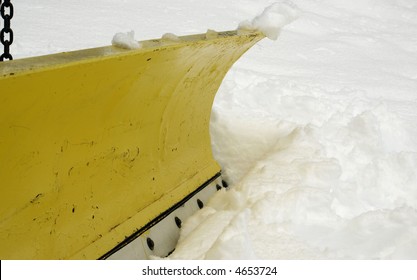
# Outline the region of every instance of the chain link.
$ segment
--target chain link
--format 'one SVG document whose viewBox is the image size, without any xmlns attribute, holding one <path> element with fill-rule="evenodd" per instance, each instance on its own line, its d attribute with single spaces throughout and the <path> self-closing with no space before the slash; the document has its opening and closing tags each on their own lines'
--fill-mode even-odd
<svg viewBox="0 0 417 280">
<path fill-rule="evenodd" d="M 10 53 L 10 47 L 13 42 L 13 32 L 10 26 L 11 19 L 13 18 L 14 10 L 13 6 L 10 1 L 11 0 L 5 0 L 1 5 L 1 0 L 0 1 L 0 14 L 4 21 L 4 27 L 1 29 L 0 34 L 0 41 L 4 46 L 4 52 L 0 57 L 0 61 L 8 60 L 12 60 L 13 58 L 11 54 Z"/>
</svg>

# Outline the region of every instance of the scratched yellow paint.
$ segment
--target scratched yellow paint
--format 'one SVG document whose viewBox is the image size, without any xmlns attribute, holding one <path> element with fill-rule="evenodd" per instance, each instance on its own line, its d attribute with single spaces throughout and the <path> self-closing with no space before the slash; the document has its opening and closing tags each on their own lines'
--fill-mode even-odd
<svg viewBox="0 0 417 280">
<path fill-rule="evenodd" d="M 144 41 L 141 50 L 125 50 L 111 46 L 5 62 L 0 64 L 0 259 L 96 259 L 200 186 L 221 170 L 212 156 L 209 132 L 209 119 L 214 96 L 226 73 L 235 61 L 256 42 L 263 38 L 262 34 L 249 32 L 242 34 L 233 31 L 220 33 L 217 38 L 206 39 L 204 34 L 181 37 L 181 41 L 175 42 L 156 40 Z"/>
</svg>

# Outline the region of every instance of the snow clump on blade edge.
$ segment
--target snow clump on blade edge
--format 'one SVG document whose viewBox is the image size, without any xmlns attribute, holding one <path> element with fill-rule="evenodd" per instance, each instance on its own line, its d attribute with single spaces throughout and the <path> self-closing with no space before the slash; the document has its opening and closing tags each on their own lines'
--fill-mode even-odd
<svg viewBox="0 0 417 280">
<path fill-rule="evenodd" d="M 248 20 L 241 22 L 238 27 L 238 30 L 250 30 L 252 31 L 257 30 L 263 33 L 267 37 L 272 40 L 277 40 L 281 28 L 298 18 L 300 11 L 296 5 L 290 1 L 284 0 L 275 3 L 265 8 L 263 12 L 250 21 Z"/>
<path fill-rule="evenodd" d="M 131 32 L 123 33 L 116 33 L 113 37 L 112 41 L 112 45 L 118 47 L 126 49 L 139 49 L 141 46 L 141 44 L 137 41 L 134 39 L 134 31 L 129 31 Z"/>
</svg>

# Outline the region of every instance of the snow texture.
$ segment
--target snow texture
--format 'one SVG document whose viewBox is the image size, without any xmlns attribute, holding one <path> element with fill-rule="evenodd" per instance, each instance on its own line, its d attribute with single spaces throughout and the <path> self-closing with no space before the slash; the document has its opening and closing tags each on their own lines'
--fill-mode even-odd
<svg viewBox="0 0 417 280">
<path fill-rule="evenodd" d="M 298 18 L 299 14 L 299 10 L 295 4 L 290 1 L 282 0 L 271 5 L 264 9 L 262 13 L 250 21 L 248 20 L 241 22 L 238 27 L 239 30 L 257 30 L 262 32 L 267 37 L 272 40 L 277 40 L 280 30 L 286 25 Z"/>
<path fill-rule="evenodd" d="M 162 40 L 169 41 L 178 42 L 182 40 L 176 35 L 172 33 L 166 33 L 162 36 Z"/>
<path fill-rule="evenodd" d="M 295 14 L 293 5 L 286 2 L 271 7 L 248 25 L 257 28 L 265 22 L 273 22 L 272 39 L 280 32 L 278 41 L 263 40 L 243 55 L 226 76 L 216 96 L 210 124 L 213 151 L 231 188 L 215 194 L 202 210 L 183 223 L 179 244 L 169 259 L 417 259 L 417 36 L 417 3 L 413 0 L 293 0 L 300 11 L 298 20 L 281 28 Z M 129 28 L 139 31 L 141 40 L 156 38 L 168 31 L 180 34 L 205 33 L 206 29 L 231 30 L 244 18 L 252 18 L 270 4 L 271 0 L 214 0 L 210 1 L 172 0 L 145 1 L 127 0 L 117 10 L 111 0 L 69 1 L 36 0 L 38 1 L 16 1 L 14 18 L 15 42 L 10 49 L 15 58 L 107 45 L 109 34 Z M 31 16 L 36 11 L 36 18 Z"/>
<path fill-rule="evenodd" d="M 119 32 L 114 35 L 112 41 L 112 45 L 118 47 L 126 49 L 139 49 L 141 46 L 139 42 L 134 39 L 134 31 L 129 31 L 131 32 L 123 33 Z"/>
</svg>

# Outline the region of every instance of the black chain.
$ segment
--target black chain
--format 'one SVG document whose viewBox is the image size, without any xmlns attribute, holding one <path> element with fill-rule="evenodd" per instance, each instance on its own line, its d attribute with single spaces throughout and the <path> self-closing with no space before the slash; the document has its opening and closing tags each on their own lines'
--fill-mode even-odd
<svg viewBox="0 0 417 280">
<path fill-rule="evenodd" d="M 13 6 L 10 1 L 11 0 L 4 0 L 4 4 L 1 4 L 1 0 L 0 1 L 0 14 L 4 21 L 4 26 L 2 30 L 0 32 L 0 41 L 4 46 L 4 52 L 0 57 L 0 61 L 8 60 L 12 60 L 13 58 L 11 54 L 10 53 L 10 47 L 13 42 L 13 32 L 10 26 L 10 22 L 13 16 L 14 12 Z M 7 37 L 8 39 L 5 38 Z"/>
</svg>

